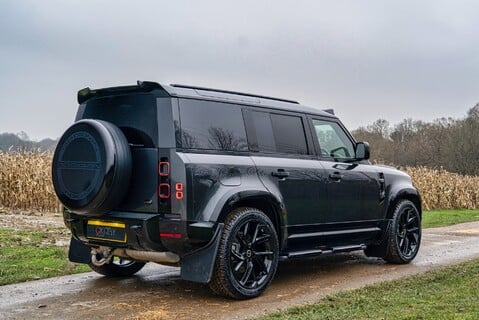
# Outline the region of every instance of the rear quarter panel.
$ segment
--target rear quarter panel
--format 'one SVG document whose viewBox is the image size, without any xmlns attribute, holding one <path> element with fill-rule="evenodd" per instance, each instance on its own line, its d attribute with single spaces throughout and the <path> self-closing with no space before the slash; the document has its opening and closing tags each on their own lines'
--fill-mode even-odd
<svg viewBox="0 0 479 320">
<path fill-rule="evenodd" d="M 188 190 L 187 188 L 187 219 L 190 221 L 205 221 L 216 222 L 223 208 L 227 202 L 246 195 L 254 193 L 268 193 L 258 177 L 255 166 L 249 155 L 242 155 L 204 154 L 194 153 L 183 153 L 185 164 Z"/>
</svg>

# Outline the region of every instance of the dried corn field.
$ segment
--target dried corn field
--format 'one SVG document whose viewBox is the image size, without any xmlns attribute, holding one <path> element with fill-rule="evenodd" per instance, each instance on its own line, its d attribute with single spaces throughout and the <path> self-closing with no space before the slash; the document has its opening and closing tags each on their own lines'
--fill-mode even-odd
<svg viewBox="0 0 479 320">
<path fill-rule="evenodd" d="M 25 151 L 6 152 L 0 151 L 0 210 L 32 210 L 56 212 L 60 211 L 60 203 L 56 198 L 51 180 L 51 161 L 52 157 L 51 153 L 45 153 Z"/>
<path fill-rule="evenodd" d="M 467 176 L 451 173 L 443 169 L 432 169 L 424 167 L 407 167 L 403 169 L 412 177 L 415 186 L 420 192 L 422 197 L 424 210 L 441 209 L 475 209 L 479 208 L 479 176 Z"/>
<path fill-rule="evenodd" d="M 51 153 L 29 152 L 0 152 L 0 210 L 31 210 L 59 212 L 61 208 L 54 192 L 51 180 Z M 421 191 L 424 210 L 441 209 L 456 209 L 460 208 L 473 209 L 479 208 L 479 177 L 471 176 L 466 176 L 450 173 L 442 169 L 431 169 L 423 167 L 407 167 L 403 169 L 413 178 L 415 186 Z"/>
</svg>

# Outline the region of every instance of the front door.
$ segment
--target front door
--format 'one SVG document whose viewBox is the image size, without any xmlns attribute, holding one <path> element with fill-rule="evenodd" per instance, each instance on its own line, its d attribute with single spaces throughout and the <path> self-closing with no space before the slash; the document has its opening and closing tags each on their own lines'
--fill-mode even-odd
<svg viewBox="0 0 479 320">
<path fill-rule="evenodd" d="M 381 188 L 381 174 L 371 166 L 355 159 L 355 144 L 346 131 L 338 121 L 327 119 L 313 119 L 312 123 L 318 144 L 321 164 L 326 171 L 327 205 L 327 210 L 321 214 L 320 221 L 327 230 L 333 230 L 342 234 L 351 233 L 351 237 L 363 238 L 368 234 L 375 234 L 379 230 L 378 225 L 383 217 L 383 208 Z"/>
</svg>

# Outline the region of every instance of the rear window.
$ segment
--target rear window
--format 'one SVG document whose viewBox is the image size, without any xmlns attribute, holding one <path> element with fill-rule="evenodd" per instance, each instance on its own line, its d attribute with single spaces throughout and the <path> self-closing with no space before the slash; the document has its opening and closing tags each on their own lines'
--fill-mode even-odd
<svg viewBox="0 0 479 320">
<path fill-rule="evenodd" d="M 112 123 L 119 127 L 125 135 L 129 143 L 135 146 L 144 147 L 154 147 L 158 146 L 158 133 L 157 116 L 156 97 L 150 94 L 133 94 L 129 95 L 125 95 L 105 97 L 89 100 L 84 107 L 83 114 L 79 116 L 83 119 L 95 119 L 104 120 Z"/>
<path fill-rule="evenodd" d="M 229 151 L 247 151 L 248 149 L 243 117 L 241 106 L 224 103 L 203 101 L 184 99 L 180 99 L 180 106 L 181 138 L 181 147 L 187 149 L 203 149 Z"/>
</svg>

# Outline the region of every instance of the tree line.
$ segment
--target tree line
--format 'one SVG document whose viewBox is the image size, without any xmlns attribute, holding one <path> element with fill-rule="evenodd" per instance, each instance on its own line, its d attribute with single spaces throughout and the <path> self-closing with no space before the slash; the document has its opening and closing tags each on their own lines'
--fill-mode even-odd
<svg viewBox="0 0 479 320">
<path fill-rule="evenodd" d="M 406 119 L 392 127 L 387 120 L 379 119 L 372 124 L 365 127 L 361 127 L 352 132 L 357 141 L 369 141 L 371 148 L 371 161 L 400 166 L 423 166 L 435 168 L 443 168 L 448 171 L 466 175 L 479 175 L 479 103 L 467 111 L 467 116 L 461 119 L 441 118 L 431 122 L 410 119 Z"/>
<path fill-rule="evenodd" d="M 371 146 L 371 158 L 373 162 L 402 166 L 424 166 L 434 168 L 443 168 L 447 171 L 467 175 L 474 175 L 479 176 L 479 102 L 473 107 L 467 111 L 467 116 L 461 119 L 442 118 L 429 122 L 408 118 L 393 126 L 387 120 L 378 119 L 371 125 L 360 127 L 352 132 L 357 141 L 367 141 Z M 47 139 L 37 142 L 31 141 L 26 133 L 21 132 L 16 134 L 8 133 L 0 133 L 0 150 L 4 151 L 13 150 L 30 150 L 53 151 L 58 140 Z"/>
<path fill-rule="evenodd" d="M 27 134 L 23 131 L 17 134 L 9 133 L 0 133 L 0 151 L 18 151 L 16 150 L 33 151 L 37 150 L 40 151 L 53 151 L 58 141 L 48 138 L 44 139 L 40 141 L 31 141 Z"/>
</svg>

